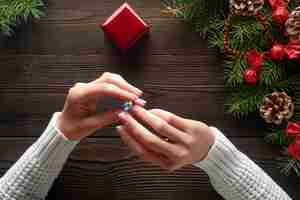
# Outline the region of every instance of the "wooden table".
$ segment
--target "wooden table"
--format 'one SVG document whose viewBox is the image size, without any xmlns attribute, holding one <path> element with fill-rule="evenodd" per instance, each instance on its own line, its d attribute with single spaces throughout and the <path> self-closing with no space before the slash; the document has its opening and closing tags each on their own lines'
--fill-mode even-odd
<svg viewBox="0 0 300 200">
<path fill-rule="evenodd" d="M 52 114 L 62 109 L 66 92 L 74 83 L 91 81 L 106 71 L 122 74 L 125 78 L 145 91 L 150 108 L 162 108 L 183 116 L 204 121 L 219 128 L 243 151 L 253 159 L 265 170 L 295 199 L 300 198 L 299 188 L 300 178 L 286 177 L 280 173 L 275 159 L 279 154 L 279 150 L 263 141 L 262 122 L 257 116 L 237 121 L 225 113 L 224 100 L 226 95 L 223 85 L 223 69 L 220 56 L 217 50 L 208 48 L 206 42 L 178 20 L 160 15 L 162 5 L 159 0 L 150 0 L 128 1 L 151 26 L 150 36 L 143 41 L 127 57 L 121 56 L 104 36 L 98 25 L 121 4 L 122 0 L 46 0 L 46 14 L 40 21 L 20 26 L 13 37 L 0 40 L 0 63 L 1 67 L 0 84 L 0 171 L 2 175 L 17 159 L 41 134 Z M 163 171 L 134 157 L 122 143 L 112 127 L 98 132 L 81 143 L 72 154 L 63 171 L 50 192 L 48 199 L 70 199 L 74 200 L 85 199 L 129 199 L 133 200 L 164 199 L 221 199 L 210 185 L 208 178 L 201 170 L 190 166 L 173 173 Z"/>
</svg>

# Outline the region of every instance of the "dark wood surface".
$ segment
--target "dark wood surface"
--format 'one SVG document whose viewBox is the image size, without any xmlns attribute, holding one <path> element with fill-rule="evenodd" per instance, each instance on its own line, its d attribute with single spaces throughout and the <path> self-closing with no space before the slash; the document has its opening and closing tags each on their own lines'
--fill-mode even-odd
<svg viewBox="0 0 300 200">
<path fill-rule="evenodd" d="M 52 114 L 62 108 L 66 92 L 74 83 L 93 80 L 106 71 L 119 73 L 131 82 L 144 90 L 146 99 L 149 103 L 148 108 L 163 108 L 180 115 L 204 121 L 219 128 L 243 151 L 253 159 L 265 170 L 295 199 L 300 198 L 299 186 L 300 180 L 294 176 L 286 177 L 279 172 L 276 159 L 280 149 L 263 142 L 263 123 L 257 118 L 253 117 L 237 121 L 225 113 L 224 104 L 226 93 L 223 86 L 223 70 L 220 56 L 216 50 L 208 48 L 206 42 L 200 39 L 198 35 L 177 20 L 161 15 L 162 3 L 158 0 L 134 0 L 128 1 L 151 26 L 151 34 L 126 56 L 122 56 L 105 38 L 98 25 L 116 9 L 123 1 L 117 0 L 46 0 L 46 15 L 39 21 L 34 21 L 19 27 L 12 38 L 0 38 L 0 64 L 1 68 L 0 81 L 0 171 L 2 175 L 36 139 L 41 134 Z M 201 170 L 190 166 L 171 174 L 156 167 L 145 163 L 134 157 L 122 143 L 113 128 L 106 128 L 85 140 L 75 149 L 49 194 L 48 199 L 128 199 L 157 199 L 210 199 L 214 200 L 221 199 L 210 185 L 208 178 Z"/>
</svg>

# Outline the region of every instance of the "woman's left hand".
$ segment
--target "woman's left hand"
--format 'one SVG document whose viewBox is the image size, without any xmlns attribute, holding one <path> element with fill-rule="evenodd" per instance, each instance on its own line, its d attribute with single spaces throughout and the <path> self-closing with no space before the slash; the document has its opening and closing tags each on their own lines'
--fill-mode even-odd
<svg viewBox="0 0 300 200">
<path fill-rule="evenodd" d="M 97 130 L 116 122 L 117 118 L 117 113 L 121 111 L 120 109 L 110 110 L 104 112 L 98 113 L 96 108 L 103 98 L 109 96 L 124 101 L 132 101 L 142 106 L 145 102 L 138 98 L 142 95 L 142 91 L 127 82 L 124 78 L 119 75 L 106 72 L 97 79 L 88 83 L 77 83 L 70 89 L 66 99 L 63 111 L 58 113 L 57 122 L 57 126 L 69 140 L 79 140 L 88 136 Z"/>
<path fill-rule="evenodd" d="M 130 113 L 123 112 L 118 115 L 120 121 L 123 125 L 116 128 L 120 134 L 122 139 L 129 147 L 133 151 L 144 160 L 157 164 L 163 168 L 172 171 L 180 168 L 186 165 L 203 160 L 208 153 L 210 146 L 214 143 L 215 137 L 213 131 L 205 124 L 201 122 L 183 118 L 166 111 L 158 109 L 148 111 L 141 107 L 136 105 L 131 109 Z M 146 128 L 138 121 L 140 121 L 152 129 L 152 131 Z"/>
</svg>

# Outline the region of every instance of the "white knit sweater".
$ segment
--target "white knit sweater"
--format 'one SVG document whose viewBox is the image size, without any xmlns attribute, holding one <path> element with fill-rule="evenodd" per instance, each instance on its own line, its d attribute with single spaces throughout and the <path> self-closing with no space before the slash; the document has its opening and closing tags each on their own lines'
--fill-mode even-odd
<svg viewBox="0 0 300 200">
<path fill-rule="evenodd" d="M 78 142 L 67 140 L 61 132 L 55 128 L 55 114 L 47 128 L 41 136 L 23 155 L 8 171 L 0 180 L 0 200 L 40 200 L 45 198 L 56 177 L 58 176 L 69 155 Z M 202 161 L 194 165 L 204 170 L 209 175 L 211 183 L 218 193 L 227 200 L 252 200 L 256 199 L 267 200 L 289 200 L 291 199 L 266 173 L 245 155 L 237 150 L 233 144 L 219 131 L 213 128 L 216 134 L 216 139 L 215 143 L 210 150 L 207 157 Z"/>
</svg>

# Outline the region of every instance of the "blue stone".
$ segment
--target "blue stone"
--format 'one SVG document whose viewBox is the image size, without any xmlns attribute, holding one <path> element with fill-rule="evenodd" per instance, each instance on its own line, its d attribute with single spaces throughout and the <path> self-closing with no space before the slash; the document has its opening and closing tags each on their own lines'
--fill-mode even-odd
<svg viewBox="0 0 300 200">
<path fill-rule="evenodd" d="M 128 101 L 126 102 L 122 105 L 123 110 L 127 112 L 130 111 L 131 107 L 132 109 L 133 103 L 132 101 Z"/>
</svg>

